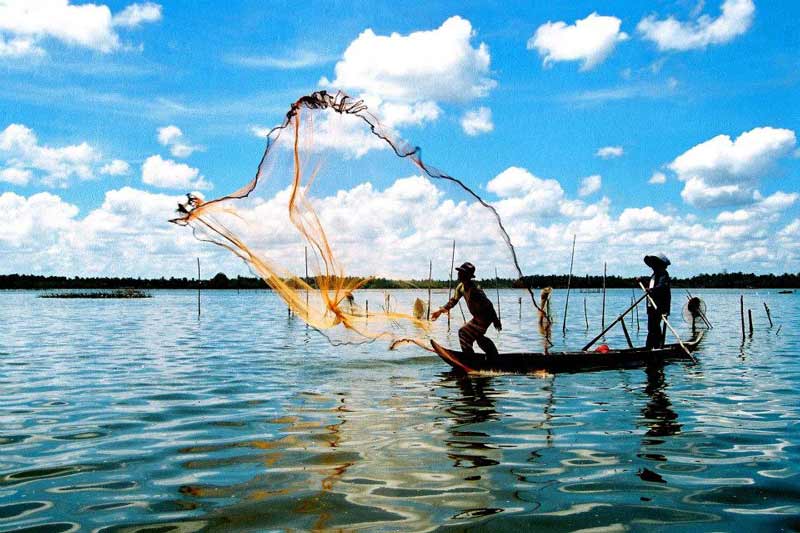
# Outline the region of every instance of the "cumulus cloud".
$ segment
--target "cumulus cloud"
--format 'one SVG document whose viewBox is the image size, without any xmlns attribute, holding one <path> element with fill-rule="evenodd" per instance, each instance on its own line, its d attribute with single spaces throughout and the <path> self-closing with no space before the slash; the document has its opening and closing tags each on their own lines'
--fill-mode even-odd
<svg viewBox="0 0 800 533">
<path fill-rule="evenodd" d="M 698 223 L 694 217 L 663 213 L 649 205 L 627 207 L 616 214 L 607 197 L 591 204 L 568 196 L 557 180 L 539 178 L 523 167 L 509 167 L 489 181 L 485 188 L 499 197 L 491 202 L 502 216 L 526 273 L 562 272 L 569 260 L 571 235 L 579 235 L 575 271 L 596 273 L 597 258 L 607 259 L 611 273 L 639 273 L 643 253 L 653 249 L 668 249 L 676 275 L 735 268 L 746 270 L 777 270 L 800 259 L 800 226 L 797 220 L 783 223 L 781 215 L 798 203 L 798 193 L 777 192 L 744 209 L 721 213 L 716 219 Z M 26 198 L 14 193 L 0 194 L 0 253 L 9 258 L 4 268 L 20 272 L 123 275 L 180 275 L 186 258 L 201 253 L 208 267 L 234 274 L 243 271 L 241 262 L 219 248 L 194 241 L 190 231 L 167 224 L 180 197 L 127 188 L 108 191 L 101 205 L 80 216 L 77 207 L 49 193 L 39 193 Z M 487 272 L 495 265 L 508 267 L 508 254 L 499 236 L 491 233 L 493 226 L 485 209 L 466 197 L 458 199 L 448 194 L 443 183 L 415 175 L 388 180 L 380 186 L 365 181 L 312 199 L 338 257 L 351 273 L 418 277 L 420 249 L 441 248 L 442 263 L 448 263 L 452 238 L 457 239 L 459 256 L 477 263 L 481 272 Z M 285 214 L 289 191 L 285 188 L 243 206 L 243 215 L 257 221 L 254 245 L 279 263 L 302 269 L 302 249 Z"/>
<path fill-rule="evenodd" d="M 598 149 L 595 155 L 603 159 L 608 159 L 621 157 L 624 153 L 624 150 L 622 146 L 605 146 Z"/>
<path fill-rule="evenodd" d="M 0 157 L 4 157 L 7 167 L 5 177 L 15 177 L 16 181 L 28 181 L 33 171 L 38 171 L 42 176 L 42 182 L 50 186 L 66 186 L 71 178 L 76 177 L 83 180 L 94 178 L 94 167 L 100 159 L 100 153 L 86 142 L 57 148 L 40 144 L 33 130 L 22 124 L 12 124 L 0 133 Z"/>
<path fill-rule="evenodd" d="M 767 127 L 760 127 L 743 133 L 733 141 L 728 135 L 719 135 L 690 149 L 676 158 L 668 166 L 685 185 L 681 194 L 685 201 L 695 206 L 704 207 L 722 206 L 750 202 L 757 198 L 756 187 L 760 178 L 781 158 L 791 154 L 796 144 L 796 136 L 792 130 Z"/>
<path fill-rule="evenodd" d="M 745 33 L 751 27 L 755 12 L 755 6 L 752 0 L 726 0 L 722 3 L 720 16 L 713 18 L 707 15 L 699 15 L 694 21 L 682 22 L 671 16 L 660 21 L 655 14 L 641 20 L 637 26 L 637 30 L 643 38 L 654 42 L 661 51 L 673 50 L 680 51 L 703 48 L 715 44 L 724 44 Z"/>
<path fill-rule="evenodd" d="M 48 38 L 59 40 L 67 45 L 81 47 L 107 54 L 120 48 L 120 38 L 113 28 L 118 25 L 131 27 L 160 18 L 160 6 L 150 3 L 129 5 L 116 17 L 112 17 L 111 10 L 105 4 L 71 4 L 69 0 L 6 0 L 0 4 L 0 55 L 18 57 L 45 54 L 44 50 L 39 43 Z"/>
<path fill-rule="evenodd" d="M 564 21 L 548 22 L 540 26 L 528 41 L 527 46 L 528 50 L 536 49 L 543 58 L 543 64 L 547 66 L 560 61 L 582 61 L 581 70 L 589 70 L 601 63 L 611 54 L 618 43 L 628 39 L 628 35 L 620 30 L 621 20 L 612 16 L 602 16 L 594 12 L 583 19 L 578 20 L 570 26 Z"/>
<path fill-rule="evenodd" d="M 461 120 L 461 125 L 463 130 L 467 135 L 476 136 L 483 133 L 487 133 L 493 131 L 494 127 L 491 111 L 488 107 L 481 107 L 477 109 L 467 111 L 463 116 Z"/>
<path fill-rule="evenodd" d="M 652 174 L 652 175 L 648 181 L 649 184 L 662 184 L 666 183 L 666 176 L 663 172 L 657 171 Z"/>
<path fill-rule="evenodd" d="M 158 155 L 152 155 L 146 159 L 141 168 L 142 174 L 142 181 L 147 184 L 162 188 L 177 189 L 188 191 L 192 189 L 210 189 L 211 185 L 199 173 L 199 169 L 191 167 L 185 164 L 163 159 Z"/>
<path fill-rule="evenodd" d="M 377 35 L 371 28 L 363 31 L 347 48 L 334 68 L 335 76 L 333 82 L 324 76 L 320 81 L 321 86 L 344 90 L 363 99 L 387 127 L 392 128 L 420 124 L 438 119 L 441 114 L 441 102 L 464 103 L 486 96 L 497 84 L 490 76 L 490 55 L 488 47 L 483 43 L 473 46 L 474 30 L 468 20 L 455 16 L 446 20 L 439 28 L 406 34 Z"/>
<path fill-rule="evenodd" d="M 600 190 L 602 182 L 602 179 L 600 175 L 592 175 L 582 179 L 580 187 L 578 192 L 580 196 L 588 196 Z"/>
<path fill-rule="evenodd" d="M 130 172 L 130 165 L 126 161 L 115 159 L 105 165 L 100 169 L 100 173 L 107 175 L 115 176 L 126 175 Z"/>
<path fill-rule="evenodd" d="M 171 154 L 175 157 L 184 158 L 188 157 L 194 152 L 202 149 L 202 147 L 192 145 L 185 141 L 183 133 L 177 126 L 171 125 L 163 127 L 157 129 L 157 138 L 159 143 L 169 148 Z"/>
<path fill-rule="evenodd" d="M 446 20 L 438 29 L 413 32 L 407 35 L 393 33 L 388 36 L 376 35 L 372 29 L 365 30 L 350 44 L 335 67 L 336 76 L 331 85 L 345 89 L 351 89 L 389 100 L 414 101 L 422 100 L 441 101 L 463 101 L 486 95 L 497 83 L 489 77 L 490 56 L 488 48 L 483 42 L 476 47 L 472 47 L 473 30 L 470 22 L 457 15 Z"/>
<path fill-rule="evenodd" d="M 0 181 L 12 184 L 13 185 L 19 185 L 23 186 L 28 184 L 32 176 L 32 173 L 26 169 L 11 167 L 0 169 Z"/>
</svg>

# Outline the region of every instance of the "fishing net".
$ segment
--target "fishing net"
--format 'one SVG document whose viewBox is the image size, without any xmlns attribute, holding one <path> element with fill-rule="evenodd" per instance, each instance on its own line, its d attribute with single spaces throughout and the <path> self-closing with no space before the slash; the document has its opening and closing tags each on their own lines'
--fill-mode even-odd
<svg viewBox="0 0 800 533">
<path fill-rule="evenodd" d="M 496 267 L 507 279 L 523 277 L 510 239 L 495 209 L 461 181 L 423 163 L 421 150 L 404 142 L 370 112 L 364 102 L 339 93 L 335 95 L 322 91 L 303 97 L 292 104 L 283 122 L 270 131 L 255 176 L 237 191 L 210 201 L 190 193 L 172 223 L 191 227 L 197 238 L 225 248 L 240 258 L 280 296 L 293 313 L 336 343 L 409 339 L 420 342 L 432 331 L 427 308 L 427 295 L 418 291 L 398 291 L 391 294 L 368 288 L 386 286 L 386 280 L 404 280 L 401 285 L 409 289 L 421 288 L 430 276 L 443 281 L 450 277 L 453 241 L 458 243 L 454 264 L 469 260 L 477 266 L 478 278 L 493 279 Z M 433 292 L 430 308 L 435 310 L 447 301 L 446 289 Z"/>
</svg>

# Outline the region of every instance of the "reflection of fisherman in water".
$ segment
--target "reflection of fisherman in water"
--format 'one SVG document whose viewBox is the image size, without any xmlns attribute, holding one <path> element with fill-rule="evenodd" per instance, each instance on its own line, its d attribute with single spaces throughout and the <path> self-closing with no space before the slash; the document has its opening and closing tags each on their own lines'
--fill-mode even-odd
<svg viewBox="0 0 800 533">
<path fill-rule="evenodd" d="M 681 424 L 677 423 L 678 414 L 671 407 L 671 403 L 666 392 L 666 386 L 663 361 L 647 365 L 645 372 L 648 380 L 644 391 L 649 397 L 649 401 L 642 410 L 642 415 L 645 420 L 644 423 L 650 428 L 645 435 L 657 437 L 672 436 L 680 432 Z"/>
<path fill-rule="evenodd" d="M 448 447 L 458 451 L 448 453 L 448 457 L 455 460 L 454 467 L 471 468 L 498 465 L 498 461 L 487 457 L 495 447 L 485 442 L 491 436 L 483 432 L 468 430 L 469 426 L 498 418 L 498 413 L 494 410 L 495 402 L 486 392 L 492 393 L 491 378 L 486 377 L 476 378 L 458 376 L 455 381 L 462 394 L 446 409 L 453 417 L 454 424 L 447 427 L 452 436 L 447 441 Z"/>
</svg>

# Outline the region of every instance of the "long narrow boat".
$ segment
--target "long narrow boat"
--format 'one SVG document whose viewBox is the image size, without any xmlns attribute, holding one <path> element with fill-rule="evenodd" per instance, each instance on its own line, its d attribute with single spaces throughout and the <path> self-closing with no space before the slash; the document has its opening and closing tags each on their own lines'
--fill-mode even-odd
<svg viewBox="0 0 800 533">
<path fill-rule="evenodd" d="M 668 344 L 659 349 L 634 348 L 613 350 L 604 353 L 594 351 L 535 353 L 507 353 L 494 358 L 487 358 L 481 353 L 469 355 L 462 352 L 448 349 L 431 340 L 432 347 L 441 358 L 456 370 L 467 373 L 493 372 L 502 373 L 531 373 L 542 371 L 551 373 L 588 371 L 639 367 L 651 363 L 671 360 L 690 359 L 679 344 Z M 704 332 L 700 329 L 693 339 L 682 343 L 691 353 L 696 350 Z"/>
</svg>

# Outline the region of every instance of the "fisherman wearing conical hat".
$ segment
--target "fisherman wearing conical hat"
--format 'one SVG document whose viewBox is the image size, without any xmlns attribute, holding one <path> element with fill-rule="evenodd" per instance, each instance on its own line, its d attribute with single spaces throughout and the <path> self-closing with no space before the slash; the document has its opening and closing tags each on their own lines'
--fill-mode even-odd
<svg viewBox="0 0 800 533">
<path fill-rule="evenodd" d="M 473 344 L 475 341 L 488 357 L 494 357 L 498 355 L 497 349 L 493 342 L 484 335 L 490 325 L 494 325 L 497 331 L 501 331 L 502 325 L 496 313 L 491 301 L 473 280 L 475 276 L 475 267 L 472 263 L 467 262 L 456 268 L 459 282 L 451 299 L 441 308 L 431 313 L 431 319 L 435 321 L 441 314 L 450 310 L 458 303 L 462 295 L 473 318 L 459 329 L 459 339 L 462 351 L 466 354 L 474 355 Z"/>
<path fill-rule="evenodd" d="M 666 324 L 661 328 L 661 316 L 670 314 L 671 297 L 670 278 L 667 268 L 671 263 L 663 253 L 658 254 L 644 256 L 644 263 L 654 270 L 647 285 L 649 295 L 655 303 L 655 309 L 649 298 L 647 302 L 648 332 L 646 343 L 646 348 L 661 348 L 664 343 Z"/>
</svg>

